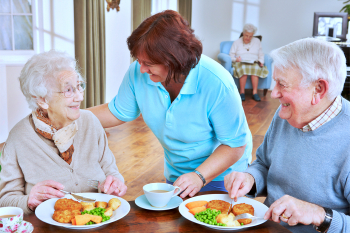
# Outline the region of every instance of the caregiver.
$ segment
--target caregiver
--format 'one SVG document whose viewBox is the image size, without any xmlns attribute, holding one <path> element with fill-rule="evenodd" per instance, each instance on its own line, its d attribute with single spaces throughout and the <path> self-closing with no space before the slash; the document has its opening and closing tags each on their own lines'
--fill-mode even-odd
<svg viewBox="0 0 350 233">
<path fill-rule="evenodd" d="M 144 20 L 126 41 L 132 56 L 138 60 L 130 65 L 116 96 L 110 103 L 94 107 L 89 109 L 96 115 L 105 128 L 116 126 L 128 121 L 136 119 L 141 113 L 145 122 L 158 139 L 164 149 L 165 162 L 164 167 L 164 175 L 168 183 L 178 186 L 184 190 L 180 197 L 193 196 L 200 191 L 220 190 L 225 192 L 224 181 L 224 176 L 233 171 L 244 171 L 251 161 L 252 139 L 238 92 L 231 75 L 217 62 L 202 54 L 202 43 L 194 36 L 193 31 L 179 13 L 167 9 Z"/>
</svg>

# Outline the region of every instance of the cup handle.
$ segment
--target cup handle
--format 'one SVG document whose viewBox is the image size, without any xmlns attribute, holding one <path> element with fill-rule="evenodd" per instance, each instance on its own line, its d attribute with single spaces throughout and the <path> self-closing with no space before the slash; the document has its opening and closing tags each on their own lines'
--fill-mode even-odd
<svg viewBox="0 0 350 233">
<path fill-rule="evenodd" d="M 175 189 L 174 190 L 178 189 L 180 190 L 175 193 L 174 194 L 172 197 L 176 196 L 182 191 L 180 187 L 176 186 L 174 186 Z"/>
</svg>

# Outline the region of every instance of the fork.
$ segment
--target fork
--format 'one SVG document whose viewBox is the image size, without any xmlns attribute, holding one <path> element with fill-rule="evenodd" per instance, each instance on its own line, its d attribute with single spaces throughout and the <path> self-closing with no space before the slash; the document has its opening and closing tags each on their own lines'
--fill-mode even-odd
<svg viewBox="0 0 350 233">
<path fill-rule="evenodd" d="M 98 189 L 98 193 L 101 193 L 101 191 L 99 187 L 99 182 L 98 180 L 88 179 L 87 184 L 87 185 L 96 189 Z"/>
<path fill-rule="evenodd" d="M 243 213 L 245 214 L 241 214 L 234 217 L 236 218 L 233 220 L 246 219 L 264 219 L 264 217 L 260 217 L 254 216 L 248 213 Z M 288 217 L 284 216 L 284 213 L 282 216 L 278 216 L 286 219 L 290 219 Z"/>
</svg>

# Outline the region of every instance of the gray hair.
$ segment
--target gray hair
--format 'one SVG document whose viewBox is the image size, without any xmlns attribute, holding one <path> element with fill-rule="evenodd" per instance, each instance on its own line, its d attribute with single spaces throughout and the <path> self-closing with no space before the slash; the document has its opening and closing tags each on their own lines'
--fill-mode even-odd
<svg viewBox="0 0 350 233">
<path fill-rule="evenodd" d="M 329 85 L 329 91 L 327 94 L 328 99 L 332 100 L 342 92 L 343 87 L 346 77 L 347 72 L 346 69 L 346 59 L 342 50 L 335 44 L 323 40 L 312 38 L 307 38 L 296 41 L 277 49 L 273 50 L 270 54 L 274 62 L 274 66 L 280 70 L 284 69 L 297 68 L 302 76 L 301 85 L 305 87 L 318 80 L 323 79 L 327 81 Z"/>
<path fill-rule="evenodd" d="M 45 98 L 51 95 L 52 93 L 51 87 L 54 82 L 62 71 L 74 71 L 79 75 L 79 80 L 84 81 L 78 69 L 75 59 L 71 57 L 66 53 L 53 50 L 50 51 L 46 52 L 35 55 L 28 60 L 21 71 L 19 79 L 22 92 L 26 98 L 30 109 L 35 110 L 39 108 L 37 102 L 37 98 Z"/>
<path fill-rule="evenodd" d="M 253 24 L 245 24 L 243 28 L 243 32 L 245 32 L 252 33 L 253 31 L 253 36 L 256 32 L 257 30 L 257 26 L 256 28 Z"/>
</svg>

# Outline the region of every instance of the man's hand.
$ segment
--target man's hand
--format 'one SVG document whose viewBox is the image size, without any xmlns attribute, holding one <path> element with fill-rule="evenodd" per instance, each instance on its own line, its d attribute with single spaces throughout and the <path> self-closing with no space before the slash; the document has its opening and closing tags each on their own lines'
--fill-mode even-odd
<svg viewBox="0 0 350 233">
<path fill-rule="evenodd" d="M 55 181 L 51 180 L 46 180 L 41 182 L 40 182 L 33 186 L 30 192 L 28 200 L 28 206 L 33 212 L 37 206 L 46 200 L 53 198 L 61 198 L 65 196 L 65 194 L 60 191 L 58 191 L 64 189 L 63 185 Z"/>
<path fill-rule="evenodd" d="M 325 213 L 324 209 L 318 205 L 303 201 L 295 198 L 288 195 L 285 195 L 273 203 L 265 214 L 264 219 L 271 219 L 271 220 L 279 223 L 281 220 L 287 223 L 291 226 L 295 226 L 299 223 L 306 225 L 314 224 L 314 225 L 318 226 L 324 221 Z M 283 215 L 282 219 L 279 217 Z"/>
<path fill-rule="evenodd" d="M 185 174 L 184 174 L 179 177 L 178 178 L 173 184 L 175 186 L 176 186 L 180 187 L 183 192 L 182 193 L 180 196 L 181 198 L 185 198 L 188 194 L 191 198 L 192 197 L 202 189 L 203 183 L 202 181 L 196 173 L 192 172 L 189 173 Z"/>
<path fill-rule="evenodd" d="M 259 66 L 262 67 L 264 66 L 264 63 L 259 62 Z"/>
<path fill-rule="evenodd" d="M 99 186 L 101 190 L 101 192 L 103 192 L 107 194 L 110 194 L 115 195 L 120 197 L 124 195 L 125 194 L 127 190 L 127 186 L 120 180 L 117 178 L 113 176 L 109 175 L 110 176 L 107 176 L 106 180 L 99 184 Z"/>
<path fill-rule="evenodd" d="M 229 194 L 230 198 L 235 198 L 235 201 L 237 201 L 237 197 L 241 197 L 245 195 L 250 191 L 254 184 L 255 180 L 252 175 L 248 173 L 238 172 L 233 172 L 227 175 L 226 175 L 224 179 L 224 183 L 225 187 Z"/>
</svg>

